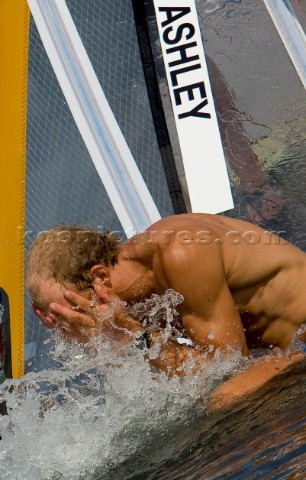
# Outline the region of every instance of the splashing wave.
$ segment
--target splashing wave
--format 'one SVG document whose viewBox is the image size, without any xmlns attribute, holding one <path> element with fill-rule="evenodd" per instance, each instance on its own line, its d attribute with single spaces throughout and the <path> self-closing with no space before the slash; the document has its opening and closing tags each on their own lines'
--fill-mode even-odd
<svg viewBox="0 0 306 480">
<path fill-rule="evenodd" d="M 165 374 L 152 369 L 140 350 L 130 345 L 119 348 L 106 338 L 101 336 L 93 338 L 89 344 L 65 343 L 60 337 L 56 338 L 51 355 L 59 364 L 59 368 L 29 373 L 20 380 L 7 380 L 1 387 L 0 393 L 8 408 L 8 415 L 0 417 L 0 429 L 2 437 L 0 444 L 0 478 L 4 480 L 111 479 L 127 478 L 127 472 L 119 476 L 119 469 L 126 465 L 147 465 L 149 453 L 151 463 L 162 461 L 162 445 L 166 446 L 164 455 L 175 455 L 170 450 L 171 439 L 175 439 L 173 446 L 177 455 L 192 439 L 184 434 L 184 430 L 199 418 L 208 415 L 205 407 L 210 391 L 241 364 L 241 357 L 238 353 L 224 357 L 220 355 L 207 366 L 203 360 L 203 370 L 182 379 L 175 376 L 169 379 Z M 161 297 L 156 296 L 147 303 L 147 313 L 151 325 L 160 325 L 161 317 L 166 324 L 164 331 L 169 336 L 176 321 L 175 307 L 183 299 L 171 290 Z M 138 311 L 143 311 L 143 305 L 138 305 Z"/>
</svg>

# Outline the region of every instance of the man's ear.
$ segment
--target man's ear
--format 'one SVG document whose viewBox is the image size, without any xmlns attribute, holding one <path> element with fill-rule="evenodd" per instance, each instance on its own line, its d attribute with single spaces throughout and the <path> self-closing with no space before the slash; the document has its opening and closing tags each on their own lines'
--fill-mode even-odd
<svg viewBox="0 0 306 480">
<path fill-rule="evenodd" d="M 109 268 L 102 264 L 97 264 L 92 267 L 90 271 L 94 279 L 94 280 L 99 279 L 100 282 L 104 285 L 110 288 L 112 287 L 110 276 Z"/>
</svg>

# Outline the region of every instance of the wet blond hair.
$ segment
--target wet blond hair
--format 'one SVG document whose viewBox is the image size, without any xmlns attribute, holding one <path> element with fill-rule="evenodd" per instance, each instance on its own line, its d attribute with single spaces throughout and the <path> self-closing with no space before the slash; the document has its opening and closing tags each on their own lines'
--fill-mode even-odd
<svg viewBox="0 0 306 480">
<path fill-rule="evenodd" d="M 68 284 L 74 284 L 79 290 L 88 287 L 93 280 L 90 270 L 94 265 L 101 264 L 108 266 L 113 266 L 117 263 L 119 254 L 122 248 L 119 239 L 116 235 L 107 232 L 103 233 L 90 229 L 77 226 L 60 226 L 43 233 L 36 238 L 31 247 L 27 261 L 26 270 L 26 285 L 30 293 L 33 300 L 37 299 L 39 295 L 39 286 L 42 279 L 52 278 L 57 282 L 63 285 Z"/>
</svg>

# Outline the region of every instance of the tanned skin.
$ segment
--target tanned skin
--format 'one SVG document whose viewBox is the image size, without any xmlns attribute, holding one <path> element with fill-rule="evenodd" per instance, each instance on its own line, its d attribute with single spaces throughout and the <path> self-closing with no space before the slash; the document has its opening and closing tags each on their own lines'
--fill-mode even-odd
<svg viewBox="0 0 306 480">
<path fill-rule="evenodd" d="M 184 301 L 178 308 L 184 328 L 197 347 L 211 356 L 218 347 L 223 353 L 235 348 L 247 356 L 250 347 L 288 347 L 299 327 L 306 322 L 306 254 L 275 235 L 271 234 L 252 224 L 226 217 L 203 214 L 186 214 L 164 218 L 143 233 L 134 237 L 125 243 L 116 266 L 95 265 L 91 270 L 95 278 L 92 286 L 100 300 L 95 308 L 98 313 L 104 312 L 115 299 L 123 300 L 129 304 L 149 298 L 153 293 L 162 294 L 168 289 L 173 289 L 183 295 Z M 42 287 L 41 295 L 44 300 L 38 305 L 33 306 L 34 311 L 49 328 L 64 326 L 65 330 L 81 338 L 86 328 L 90 332 L 94 323 L 90 292 L 78 292 L 72 285 L 70 291 L 51 280 Z M 168 341 L 169 359 L 167 364 L 155 362 L 159 368 L 167 369 L 169 365 L 174 368 L 184 361 L 190 349 Z M 133 332 L 143 332 L 143 327 L 119 307 L 115 314 L 117 324 Z M 80 307 L 80 312 L 70 308 L 76 305 Z"/>
</svg>

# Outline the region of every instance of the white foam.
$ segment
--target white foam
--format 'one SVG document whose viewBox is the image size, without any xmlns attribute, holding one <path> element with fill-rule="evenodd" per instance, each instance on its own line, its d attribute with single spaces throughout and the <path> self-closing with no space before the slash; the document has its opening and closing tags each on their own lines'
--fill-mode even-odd
<svg viewBox="0 0 306 480">
<path fill-rule="evenodd" d="M 56 370 L 28 373 L 23 379 L 5 382 L 1 387 L 1 396 L 7 403 L 9 415 L 0 417 L 0 429 L 2 437 L 0 444 L 0 479 L 5 480 L 80 479 L 109 478 L 109 473 L 128 459 L 140 456 L 148 451 L 160 450 L 174 433 L 182 430 L 199 415 L 205 415 L 205 402 L 212 388 L 239 364 L 241 358 L 237 353 L 224 359 L 221 355 L 200 372 L 181 379 L 175 376 L 170 379 L 164 374 L 153 370 L 138 349 L 128 346 L 118 348 L 101 336 L 92 340 L 92 345 L 66 344 L 58 337 L 52 355 L 64 365 Z M 175 303 L 180 299 L 170 292 L 165 296 L 154 300 L 155 316 L 161 315 L 161 311 L 167 312 L 167 330 L 169 336 Z"/>
</svg>

